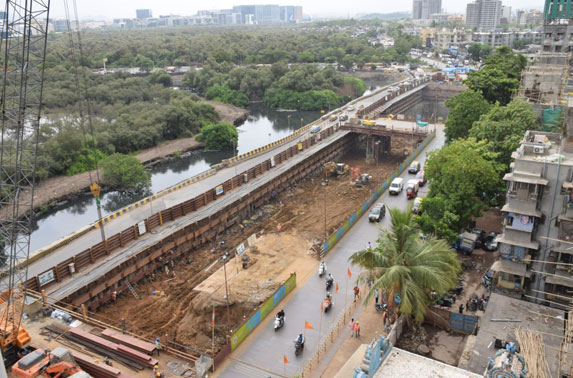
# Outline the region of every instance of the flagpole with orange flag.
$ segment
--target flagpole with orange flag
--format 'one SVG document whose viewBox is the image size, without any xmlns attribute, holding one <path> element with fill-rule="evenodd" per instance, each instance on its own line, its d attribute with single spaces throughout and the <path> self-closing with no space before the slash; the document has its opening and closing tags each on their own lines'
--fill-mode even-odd
<svg viewBox="0 0 573 378">
<path fill-rule="evenodd" d="M 303 333 L 304 338 L 306 339 L 306 329 L 314 329 L 312 325 L 307 321 L 305 321 L 305 325 Z"/>
</svg>

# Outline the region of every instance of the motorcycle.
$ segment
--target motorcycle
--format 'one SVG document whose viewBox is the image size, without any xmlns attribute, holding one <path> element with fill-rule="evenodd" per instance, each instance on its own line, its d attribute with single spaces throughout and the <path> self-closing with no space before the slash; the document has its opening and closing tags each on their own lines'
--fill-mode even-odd
<svg viewBox="0 0 573 378">
<path fill-rule="evenodd" d="M 328 297 L 324 299 L 324 312 L 326 313 L 330 309 L 332 305 L 332 301 L 330 297 L 329 299 Z"/>
<path fill-rule="evenodd" d="M 326 272 L 326 265 L 323 263 L 322 262 L 319 266 L 318 271 L 319 277 L 322 277 Z"/>
<path fill-rule="evenodd" d="M 485 289 L 490 290 L 492 284 L 493 278 L 493 274 L 488 271 L 486 271 L 486 272 L 482 278 L 481 280 L 481 284 L 482 284 L 487 288 Z"/>
<path fill-rule="evenodd" d="M 326 281 L 326 289 L 327 291 L 332 287 L 333 283 L 333 278 L 328 278 Z"/>
<path fill-rule="evenodd" d="M 301 343 L 301 342 L 296 341 L 294 342 L 295 346 L 295 356 L 297 356 L 303 351 L 304 347 L 304 342 Z"/>
<path fill-rule="evenodd" d="M 274 322 L 274 330 L 276 331 L 281 328 L 283 327 L 285 319 L 282 317 L 276 316 Z"/>
<path fill-rule="evenodd" d="M 387 310 L 387 305 L 385 304 L 383 305 L 379 303 L 375 303 L 375 307 L 376 311 L 381 312 L 383 312 Z"/>
</svg>

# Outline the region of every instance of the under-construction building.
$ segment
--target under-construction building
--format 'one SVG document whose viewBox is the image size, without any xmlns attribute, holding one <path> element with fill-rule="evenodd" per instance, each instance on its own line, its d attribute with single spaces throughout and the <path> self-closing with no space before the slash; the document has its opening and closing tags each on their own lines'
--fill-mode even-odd
<svg viewBox="0 0 573 378">
<path fill-rule="evenodd" d="M 546 0 L 544 10 L 544 31 L 543 52 L 567 52 L 572 51 L 573 43 L 573 10 L 571 9 L 573 0 Z"/>
</svg>

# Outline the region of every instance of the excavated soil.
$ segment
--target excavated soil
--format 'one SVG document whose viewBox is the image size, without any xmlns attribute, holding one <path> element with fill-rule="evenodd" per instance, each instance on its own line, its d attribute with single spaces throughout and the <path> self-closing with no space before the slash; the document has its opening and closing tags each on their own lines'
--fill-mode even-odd
<svg viewBox="0 0 573 378">
<path fill-rule="evenodd" d="M 340 226 L 371 194 L 374 189 L 387 178 L 403 159 L 404 143 L 393 143 L 395 153 L 386 157 L 377 166 L 365 164 L 363 152 L 348 154 L 338 160 L 373 176 L 373 183 L 359 188 L 351 184 L 349 175 L 329 179 L 328 185 L 322 185 L 323 179 L 319 176 L 307 180 L 283 192 L 268 204 L 257 210 L 253 216 L 220 235 L 216 241 L 207 247 L 192 253 L 192 261 L 184 261 L 174 268 L 175 277 L 162 272 L 141 282 L 135 287 L 141 299 L 136 299 L 128 292 L 121 294 L 116 303 L 100 308 L 95 317 L 118 326 L 125 317 L 128 330 L 147 338 L 162 337 L 171 346 L 186 345 L 188 351 L 194 349 L 211 352 L 211 308 L 215 305 L 216 314 L 215 341 L 217 350 L 226 344 L 226 338 L 248 318 L 294 271 L 300 283 L 315 270 L 316 254 L 325 239 L 325 205 L 326 209 L 326 228 L 329 234 Z M 229 308 L 227 306 L 223 264 L 216 261 L 227 251 L 231 252 L 250 235 L 255 233 L 258 239 L 254 249 L 246 252 L 250 259 L 250 265 L 245 270 L 231 258 L 226 265 L 229 299 Z M 282 232 L 277 233 L 277 227 L 280 223 Z"/>
</svg>

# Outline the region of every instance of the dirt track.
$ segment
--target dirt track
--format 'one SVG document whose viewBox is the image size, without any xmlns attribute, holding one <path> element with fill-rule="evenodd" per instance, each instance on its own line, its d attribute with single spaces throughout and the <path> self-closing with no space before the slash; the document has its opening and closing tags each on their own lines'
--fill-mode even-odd
<svg viewBox="0 0 573 378">
<path fill-rule="evenodd" d="M 258 210 L 254 216 L 219 236 L 218 243 L 192 253 L 193 261 L 175 266 L 176 279 L 163 272 L 155 277 L 156 281 L 148 280 L 138 286 L 137 290 L 143 299 L 137 300 L 128 292 L 121 295 L 118 303 L 101 308 L 97 314 L 102 320 L 118 324 L 122 317 L 126 319 L 128 329 L 145 337 L 167 336 L 170 340 L 202 350 L 208 350 L 211 346 L 210 330 L 211 306 L 216 305 L 216 343 L 218 349 L 226 343 L 226 336 L 235 329 L 294 272 L 301 278 L 313 272 L 316 259 L 312 248 L 319 249 L 324 240 L 324 215 L 326 203 L 326 227 L 329 233 L 338 228 L 371 194 L 375 187 L 384 181 L 404 158 L 400 153 L 390 156 L 377 166 L 365 164 L 362 152 L 343 157 L 340 161 L 371 175 L 374 181 L 371 185 L 358 188 L 350 183 L 349 175 L 338 178 L 331 178 L 327 186 L 321 185 L 322 177 L 307 180 L 287 190 L 270 203 Z M 259 238 L 256 251 L 247 253 L 253 263 L 246 271 L 239 268 L 239 278 L 233 279 L 237 267 L 232 260 L 227 266 L 227 273 L 230 290 L 230 322 L 227 314 L 223 273 L 216 271 L 222 267 L 220 261 L 206 273 L 205 269 L 227 251 L 231 251 L 253 233 Z M 281 224 L 281 235 L 276 234 L 277 224 Z M 403 146 L 396 146 L 400 152 Z"/>
</svg>

